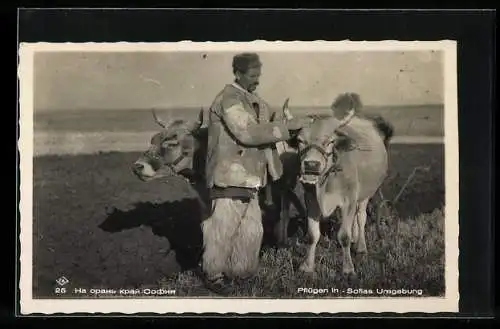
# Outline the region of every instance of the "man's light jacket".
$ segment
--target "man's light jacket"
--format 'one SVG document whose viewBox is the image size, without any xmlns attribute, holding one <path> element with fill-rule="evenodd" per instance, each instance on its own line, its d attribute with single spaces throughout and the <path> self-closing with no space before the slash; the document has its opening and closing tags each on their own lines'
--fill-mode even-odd
<svg viewBox="0 0 500 329">
<path fill-rule="evenodd" d="M 258 189 L 266 185 L 268 173 L 273 180 L 279 179 L 283 172 L 283 168 L 276 149 L 275 143 L 289 139 L 290 135 L 282 120 L 269 122 L 271 113 L 268 104 L 255 94 L 247 91 L 235 84 L 227 84 L 215 98 L 210 108 L 209 115 L 208 138 L 208 147 L 206 167 L 207 188 L 220 187 L 237 187 Z"/>
</svg>

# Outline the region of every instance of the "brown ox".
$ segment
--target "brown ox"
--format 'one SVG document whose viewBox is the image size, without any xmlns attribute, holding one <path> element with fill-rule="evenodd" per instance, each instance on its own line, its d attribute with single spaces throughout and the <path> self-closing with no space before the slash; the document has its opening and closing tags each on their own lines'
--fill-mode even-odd
<svg viewBox="0 0 500 329">
<path fill-rule="evenodd" d="M 166 123 L 159 119 L 153 110 L 153 115 L 156 122 L 163 128 L 152 137 L 149 147 L 132 166 L 133 171 L 142 181 L 148 181 L 171 175 L 180 175 L 186 178 L 191 185 L 196 190 L 199 202 L 207 216 L 208 192 L 204 176 L 207 150 L 208 132 L 206 127 L 202 127 L 203 121 L 203 109 L 201 109 L 197 120 L 190 122 L 183 120 L 174 120 Z M 283 176 L 277 181 L 271 182 L 265 187 L 264 204 L 269 207 L 274 206 L 274 210 L 279 214 L 279 224 L 274 226 L 274 236 L 279 246 L 287 246 L 287 236 L 290 205 L 293 204 L 299 213 L 299 217 L 306 219 L 304 206 L 294 192 L 298 179 L 300 165 L 296 151 L 283 145 L 277 145 L 281 148 L 280 157 L 283 164 Z M 288 110 L 288 99 L 283 107 L 283 119 L 290 118 Z M 271 121 L 275 120 L 276 112 L 271 116 Z"/>
<path fill-rule="evenodd" d="M 371 118 L 360 114 L 361 103 L 358 94 L 345 93 L 339 96 L 332 106 L 333 112 L 342 112 L 343 119 L 339 120 L 333 116 L 318 118 L 307 128 L 303 128 L 298 136 L 300 161 L 301 165 L 300 180 L 304 187 L 304 195 L 307 212 L 307 222 L 309 242 L 306 258 L 299 268 L 306 272 L 314 272 L 316 247 L 320 237 L 320 221 L 333 215 L 335 209 L 340 208 L 340 226 L 337 237 L 342 248 L 343 258 L 343 273 L 349 276 L 355 276 L 355 271 L 351 256 L 351 242 L 357 253 L 367 252 L 365 237 L 366 212 L 368 203 L 383 182 L 388 172 L 388 159 L 387 146 L 393 134 L 393 127 L 381 117 Z"/>
</svg>

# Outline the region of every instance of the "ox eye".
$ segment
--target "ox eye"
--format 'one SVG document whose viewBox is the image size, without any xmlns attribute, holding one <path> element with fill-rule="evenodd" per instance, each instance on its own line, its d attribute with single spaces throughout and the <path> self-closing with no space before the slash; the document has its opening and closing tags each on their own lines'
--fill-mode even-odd
<svg viewBox="0 0 500 329">
<path fill-rule="evenodd" d="M 334 142 L 334 140 L 330 138 L 328 139 L 323 142 L 323 146 L 327 147 L 333 144 Z"/>
</svg>

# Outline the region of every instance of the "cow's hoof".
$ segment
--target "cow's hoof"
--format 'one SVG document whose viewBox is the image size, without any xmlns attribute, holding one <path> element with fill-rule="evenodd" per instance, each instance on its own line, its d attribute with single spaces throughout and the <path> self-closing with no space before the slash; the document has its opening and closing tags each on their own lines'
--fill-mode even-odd
<svg viewBox="0 0 500 329">
<path fill-rule="evenodd" d="M 223 296 L 227 296 L 231 295 L 234 291 L 233 290 L 232 281 L 230 280 L 226 277 L 222 277 L 214 280 L 205 279 L 205 287 L 209 290 L 219 295 Z"/>
<path fill-rule="evenodd" d="M 361 248 L 363 249 L 355 249 L 353 250 L 353 254 L 358 258 L 360 259 L 365 257 L 366 256 L 368 252 L 366 248 Z"/>
<path fill-rule="evenodd" d="M 305 263 L 302 263 L 299 268 L 300 271 L 306 273 L 310 274 L 314 273 L 314 267 L 312 267 Z"/>
<path fill-rule="evenodd" d="M 344 273 L 344 275 L 346 278 L 349 285 L 354 285 L 358 283 L 358 277 L 356 273 L 354 272 L 350 272 L 348 273 Z"/>
<path fill-rule="evenodd" d="M 366 244 L 362 243 L 363 244 L 359 243 L 357 245 L 356 243 L 353 249 L 354 250 L 356 254 L 366 254 L 368 253 Z"/>
<path fill-rule="evenodd" d="M 343 275 L 347 277 L 351 275 L 355 275 L 355 271 L 353 267 L 349 267 L 351 268 L 343 268 L 343 272 L 342 270 Z"/>
</svg>

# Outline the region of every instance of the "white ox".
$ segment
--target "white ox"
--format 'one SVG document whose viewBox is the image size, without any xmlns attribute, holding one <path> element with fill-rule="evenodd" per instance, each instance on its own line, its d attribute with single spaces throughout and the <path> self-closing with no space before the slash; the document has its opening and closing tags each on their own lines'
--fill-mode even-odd
<svg viewBox="0 0 500 329">
<path fill-rule="evenodd" d="M 345 114 L 343 120 L 336 119 L 333 115 L 315 119 L 310 126 L 302 129 L 297 137 L 300 160 L 300 180 L 304 187 L 309 242 L 306 257 L 299 269 L 306 272 L 314 272 L 316 247 L 320 237 L 320 221 L 333 215 L 335 209 L 340 208 L 340 228 L 336 237 L 342 247 L 343 261 L 343 273 L 349 277 L 356 275 L 351 256 L 351 243 L 357 253 L 366 253 L 365 227 L 367 216 L 367 206 L 370 200 L 379 189 L 388 172 L 388 157 L 387 146 L 393 134 L 393 127 L 380 116 L 370 118 L 360 113 L 361 103 L 358 94 L 346 93 L 337 97 L 332 107 L 333 112 L 339 111 Z"/>
</svg>

